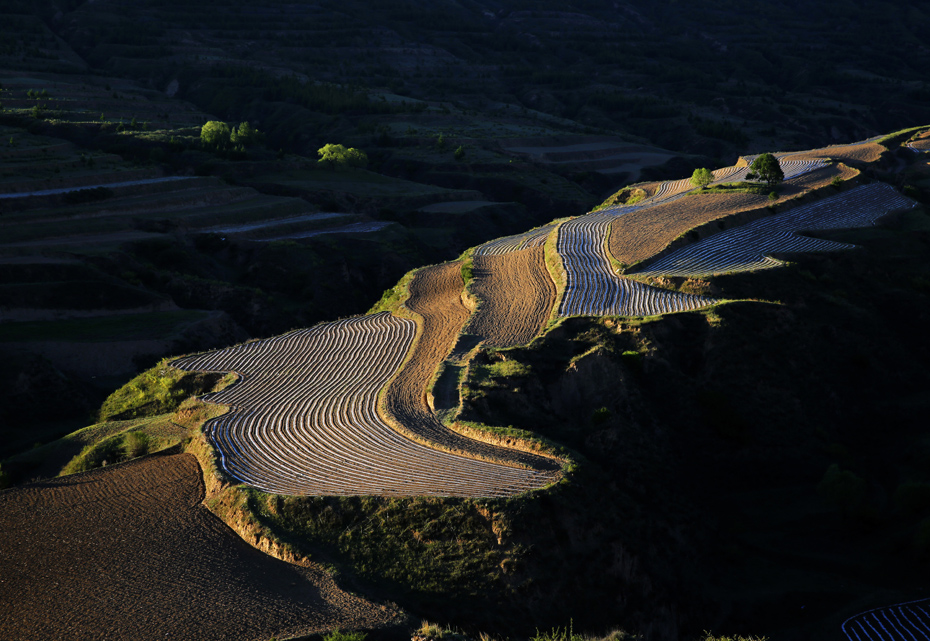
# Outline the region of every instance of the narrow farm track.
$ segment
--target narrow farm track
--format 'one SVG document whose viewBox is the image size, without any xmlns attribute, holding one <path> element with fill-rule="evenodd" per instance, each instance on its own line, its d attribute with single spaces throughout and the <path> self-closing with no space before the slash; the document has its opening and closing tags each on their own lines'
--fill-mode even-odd
<svg viewBox="0 0 930 641">
<path fill-rule="evenodd" d="M 930 639 L 930 598 L 888 606 L 867 611 L 854 616 L 844 622 L 841 628 L 849 641 L 918 641 Z"/>
<path fill-rule="evenodd" d="M 550 315 L 556 296 L 556 290 L 545 266 L 543 247 L 534 247 L 500 255 L 487 255 L 475 256 L 473 260 L 474 283 L 471 290 L 481 301 L 480 307 L 470 320 L 465 331 L 482 337 L 488 345 L 503 347 L 526 344 L 541 331 Z"/>
<path fill-rule="evenodd" d="M 383 626 L 399 619 L 399 613 L 340 590 L 324 571 L 287 564 L 250 547 L 202 505 L 204 490 L 198 463 L 192 455 L 149 456 L 136 461 L 0 492 L 0 529 L 6 542 L 0 548 L 0 639 L 174 639 L 178 640 L 229 639 L 264 641 L 272 637 L 302 636 L 340 628 L 354 629 Z"/>
<path fill-rule="evenodd" d="M 295 495 L 372 495 L 395 496 L 427 495 L 472 497 L 507 496 L 546 485 L 556 477 L 554 473 L 505 466 L 447 453 L 410 440 L 387 425 L 377 414 L 377 394 L 402 362 L 415 337 L 416 323 L 383 313 L 327 324 L 176 361 L 171 365 L 185 370 L 237 372 L 243 380 L 226 390 L 203 397 L 208 401 L 231 406 L 229 412 L 206 425 L 208 437 L 219 452 L 223 469 L 242 482 L 272 493 Z"/>
<path fill-rule="evenodd" d="M 527 470 L 540 480 L 548 482 L 557 478 L 557 463 L 553 460 L 516 450 L 506 449 L 464 437 L 443 426 L 430 409 L 426 394 L 433 376 L 440 364 L 451 352 L 470 313 L 462 303 L 463 281 L 461 275 L 461 262 L 451 262 L 419 270 L 409 285 L 410 297 L 404 305 L 422 318 L 419 337 L 407 362 L 385 389 L 384 398 L 386 410 L 394 423 L 428 441 L 450 450 L 511 465 L 530 466 L 537 470 Z M 536 477 L 531 475 L 526 482 L 536 483 Z"/>
<path fill-rule="evenodd" d="M 557 250 L 562 258 L 567 277 L 566 287 L 559 311 L 561 316 L 580 315 L 607 315 L 646 316 L 690 310 L 711 305 L 716 301 L 705 297 L 666 291 L 616 276 L 606 255 L 605 240 L 613 217 L 601 215 L 587 215 L 562 224 L 558 232 Z"/>
<path fill-rule="evenodd" d="M 638 274 L 694 277 L 718 273 L 762 269 L 778 266 L 782 263 L 769 256 L 774 253 L 825 251 L 853 248 L 853 245 L 801 236 L 800 232 L 807 231 L 867 227 L 887 213 L 916 206 L 914 202 L 898 193 L 893 187 L 881 182 L 859 187 L 839 195 L 715 234 L 701 241 L 684 247 L 663 257 Z"/>
</svg>

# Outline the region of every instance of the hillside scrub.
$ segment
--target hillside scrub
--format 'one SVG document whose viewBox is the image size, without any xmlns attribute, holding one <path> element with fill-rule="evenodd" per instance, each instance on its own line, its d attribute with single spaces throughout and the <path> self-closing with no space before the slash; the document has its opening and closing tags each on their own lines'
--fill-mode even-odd
<svg viewBox="0 0 930 641">
<path fill-rule="evenodd" d="M 217 391 L 234 380 L 234 376 L 211 373 L 187 373 L 169 366 L 165 360 L 138 375 L 108 397 L 99 410 L 98 417 L 99 422 L 136 418 L 167 413 L 178 409 L 185 400 L 192 396 L 201 395 L 211 391 Z"/>
</svg>

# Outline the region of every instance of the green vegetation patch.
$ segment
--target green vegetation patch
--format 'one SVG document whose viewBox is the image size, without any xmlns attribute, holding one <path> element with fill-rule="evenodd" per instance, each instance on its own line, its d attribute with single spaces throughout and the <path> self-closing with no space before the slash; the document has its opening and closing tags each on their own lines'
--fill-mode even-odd
<svg viewBox="0 0 930 641">
<path fill-rule="evenodd" d="M 221 389 L 233 381 L 235 375 L 231 374 L 188 372 L 171 367 L 163 361 L 154 367 L 140 374 L 109 396 L 100 408 L 99 417 L 101 421 L 122 420 L 145 416 L 151 416 L 175 411 L 190 397 Z"/>
<path fill-rule="evenodd" d="M 412 270 L 404 275 L 395 286 L 385 291 L 380 299 L 372 308 L 368 310 L 367 314 L 373 314 L 385 311 L 393 313 L 397 313 L 400 309 L 405 301 L 409 298 L 409 285 L 413 278 L 417 270 Z"/>
<path fill-rule="evenodd" d="M 688 192 L 688 196 L 723 193 L 745 193 L 761 195 L 767 195 L 771 188 L 759 183 L 735 182 L 730 182 L 697 189 Z"/>
<path fill-rule="evenodd" d="M 358 497 L 283 497 L 249 491 L 250 508 L 276 530 L 289 532 L 350 567 L 359 576 L 426 597 L 443 595 L 447 598 L 481 597 L 504 588 L 504 576 L 519 563 L 524 549 L 506 542 L 510 519 L 494 502 L 459 499 L 420 497 L 406 498 Z"/>
</svg>

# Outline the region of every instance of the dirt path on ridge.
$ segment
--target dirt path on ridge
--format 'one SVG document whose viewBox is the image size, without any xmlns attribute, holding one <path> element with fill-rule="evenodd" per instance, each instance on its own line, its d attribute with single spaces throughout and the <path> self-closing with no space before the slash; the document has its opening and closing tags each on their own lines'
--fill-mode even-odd
<svg viewBox="0 0 930 641">
<path fill-rule="evenodd" d="M 418 436 L 456 452 L 510 464 L 527 465 L 540 469 L 553 470 L 560 468 L 556 461 L 532 454 L 488 444 L 467 438 L 448 429 L 435 416 L 428 405 L 426 394 L 433 375 L 442 361 L 451 351 L 470 314 L 462 303 L 461 297 L 464 285 L 461 274 L 461 260 L 426 268 L 417 272 L 409 286 L 410 294 L 406 306 L 422 317 L 420 336 L 414 345 L 411 357 L 387 387 L 384 398 L 388 414 L 389 423 L 401 425 Z"/>
<path fill-rule="evenodd" d="M 475 256 L 473 260 L 474 283 L 471 290 L 482 302 L 466 328 L 467 333 L 481 335 L 489 345 L 503 347 L 526 344 L 538 335 L 548 319 L 556 299 L 556 290 L 544 263 L 544 247 L 534 247 L 499 255 Z"/>
<path fill-rule="evenodd" d="M 653 257 L 684 233 L 705 223 L 757 208 L 763 208 L 771 204 L 766 196 L 743 193 L 714 193 L 686 196 L 670 203 L 657 205 L 619 216 L 611 222 L 608 245 L 609 252 L 616 260 L 630 265 Z M 845 167 L 829 166 L 786 181 L 779 190 L 782 201 L 810 190 L 826 186 L 838 175 L 843 181 L 855 177 L 856 171 Z"/>
<path fill-rule="evenodd" d="M 203 506 L 204 490 L 197 459 L 188 454 L 145 457 L 128 463 L 15 488 L 0 493 L 0 639 L 168 639 L 179 640 L 228 639 L 264 641 L 272 637 L 288 637 L 345 628 L 379 627 L 397 620 L 400 614 L 341 590 L 324 571 L 284 563 L 251 547 Z"/>
</svg>

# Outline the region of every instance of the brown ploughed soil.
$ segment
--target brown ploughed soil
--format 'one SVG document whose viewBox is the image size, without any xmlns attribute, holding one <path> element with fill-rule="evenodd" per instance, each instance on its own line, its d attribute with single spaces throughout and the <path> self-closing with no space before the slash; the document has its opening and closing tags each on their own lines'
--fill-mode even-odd
<svg viewBox="0 0 930 641">
<path fill-rule="evenodd" d="M 840 162 L 852 162 L 869 163 L 877 161 L 886 148 L 876 143 L 869 143 L 832 146 L 814 150 L 800 152 L 796 154 L 789 154 L 786 159 L 796 160 L 813 159 L 823 159 L 830 158 Z"/>
<path fill-rule="evenodd" d="M 609 252 L 616 260 L 630 265 L 651 258 L 663 250 L 674 240 L 691 229 L 708 222 L 750 210 L 767 207 L 771 203 L 766 196 L 743 193 L 711 193 L 690 195 L 669 203 L 643 209 L 619 216 L 611 224 L 608 245 Z M 811 190 L 826 186 L 838 175 L 843 181 L 854 177 L 858 172 L 845 166 L 834 165 L 816 170 L 785 182 L 779 189 L 780 202 Z"/>
<path fill-rule="evenodd" d="M 379 627 L 399 620 L 400 613 L 344 592 L 322 570 L 287 564 L 252 548 L 203 506 L 204 488 L 198 463 L 191 454 L 150 456 L 123 464 L 0 492 L 0 639 L 165 639 L 182 640 L 227 639 L 265 641 L 274 636 L 287 637 L 344 628 Z"/>
<path fill-rule="evenodd" d="M 403 432 L 410 432 L 415 437 L 450 451 L 507 464 L 553 470 L 560 467 L 556 461 L 525 452 L 500 447 L 465 437 L 445 427 L 432 412 L 427 401 L 427 392 L 432 378 L 441 363 L 451 351 L 470 314 L 461 301 L 464 285 L 461 273 L 461 260 L 425 268 L 416 273 L 409 286 L 410 297 L 404 305 L 419 316 L 418 323 L 420 331 L 409 358 L 385 389 L 384 400 L 388 423 Z"/>
<path fill-rule="evenodd" d="M 544 260 L 544 248 L 540 246 L 500 255 L 476 256 L 473 260 L 474 283 L 471 290 L 482 302 L 466 328 L 467 333 L 482 336 L 488 345 L 503 347 L 526 344 L 541 331 L 549 317 L 555 301 L 556 290 L 546 268 Z"/>
<path fill-rule="evenodd" d="M 911 146 L 916 149 L 925 152 L 930 151 L 930 132 L 922 134 L 914 140 L 910 142 Z"/>
</svg>

